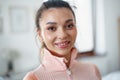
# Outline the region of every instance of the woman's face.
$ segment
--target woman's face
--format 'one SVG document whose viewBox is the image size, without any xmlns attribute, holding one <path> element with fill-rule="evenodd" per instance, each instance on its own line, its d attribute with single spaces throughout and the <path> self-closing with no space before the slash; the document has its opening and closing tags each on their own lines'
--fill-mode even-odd
<svg viewBox="0 0 120 80">
<path fill-rule="evenodd" d="M 39 31 L 38 31 L 40 38 L 45 44 L 48 50 L 49 50 L 56 55 L 61 56 L 65 56 L 70 53 L 71 50 L 74 45 L 74 43 L 76 39 L 77 32 L 76 27 L 75 19 L 72 13 L 69 9 L 65 8 L 51 8 L 47 10 L 46 10 L 42 13 L 42 17 L 40 19 L 40 26 L 41 30 Z"/>
</svg>

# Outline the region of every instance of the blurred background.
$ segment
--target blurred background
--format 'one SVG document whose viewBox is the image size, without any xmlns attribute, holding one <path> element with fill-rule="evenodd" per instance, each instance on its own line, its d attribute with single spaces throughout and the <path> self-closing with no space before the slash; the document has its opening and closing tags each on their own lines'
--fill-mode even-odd
<svg viewBox="0 0 120 80">
<path fill-rule="evenodd" d="M 43 0 L 0 0 L 0 77 L 1 75 L 0 80 L 22 80 L 25 74 L 29 71 L 39 66 L 40 63 L 39 58 L 39 43 L 37 43 L 35 28 L 35 14 L 37 10 L 40 6 L 42 4 Z M 89 18 L 91 18 L 93 22 L 91 22 L 94 27 L 92 27 L 93 34 L 92 38 L 96 40 L 91 40 L 92 44 L 93 44 L 90 49 L 91 49 L 95 48 L 97 56 L 85 57 L 81 59 L 78 60 L 81 61 L 88 61 L 93 63 L 97 65 L 103 78 L 107 76 L 112 73 L 117 72 L 118 72 L 119 74 L 116 75 L 120 75 L 119 70 L 120 72 L 120 27 L 120 0 L 81 0 L 81 2 L 84 1 L 92 3 L 93 1 L 95 6 L 92 6 L 90 10 L 95 11 L 95 14 L 87 13 L 92 15 L 90 16 L 93 16 Z M 78 5 L 79 5 L 77 1 L 78 0 L 65 0 L 67 1 L 71 1 L 71 4 Z M 95 19 L 93 21 L 92 17 L 93 18 Z M 77 13 L 77 9 L 75 12 Z M 94 44 L 93 43 L 97 42 Z"/>
</svg>

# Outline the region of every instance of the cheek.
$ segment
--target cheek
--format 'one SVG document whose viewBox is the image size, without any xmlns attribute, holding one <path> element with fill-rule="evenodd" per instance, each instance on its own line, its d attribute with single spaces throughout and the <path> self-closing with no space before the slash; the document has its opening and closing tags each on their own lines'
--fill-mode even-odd
<svg viewBox="0 0 120 80">
<path fill-rule="evenodd" d="M 43 33 L 43 39 L 45 43 L 49 43 L 54 41 L 54 35 L 51 34 L 46 31 L 46 32 Z"/>
<path fill-rule="evenodd" d="M 75 40 L 77 36 L 77 29 L 75 32 Z"/>
<path fill-rule="evenodd" d="M 73 40 L 75 40 L 77 35 L 77 30 L 76 29 L 74 30 L 70 32 L 72 33 L 70 33 Z"/>
</svg>

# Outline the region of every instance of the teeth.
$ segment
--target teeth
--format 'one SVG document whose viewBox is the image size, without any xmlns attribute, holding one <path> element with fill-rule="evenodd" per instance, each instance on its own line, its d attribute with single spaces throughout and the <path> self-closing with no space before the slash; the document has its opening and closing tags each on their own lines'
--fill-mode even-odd
<svg viewBox="0 0 120 80">
<path fill-rule="evenodd" d="M 61 46 L 63 46 L 67 44 L 67 42 L 65 43 L 58 44 Z"/>
<path fill-rule="evenodd" d="M 68 41 L 59 43 L 55 44 L 58 45 L 60 47 L 64 47 L 68 45 Z"/>
</svg>

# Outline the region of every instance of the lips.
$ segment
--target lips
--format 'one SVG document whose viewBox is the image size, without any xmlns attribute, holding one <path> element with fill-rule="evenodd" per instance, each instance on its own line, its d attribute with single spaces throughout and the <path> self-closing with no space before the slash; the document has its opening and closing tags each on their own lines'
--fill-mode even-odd
<svg viewBox="0 0 120 80">
<path fill-rule="evenodd" d="M 65 41 L 63 42 L 59 42 L 54 44 L 59 48 L 64 49 L 62 48 L 67 48 L 69 46 L 70 42 L 71 41 Z"/>
</svg>

